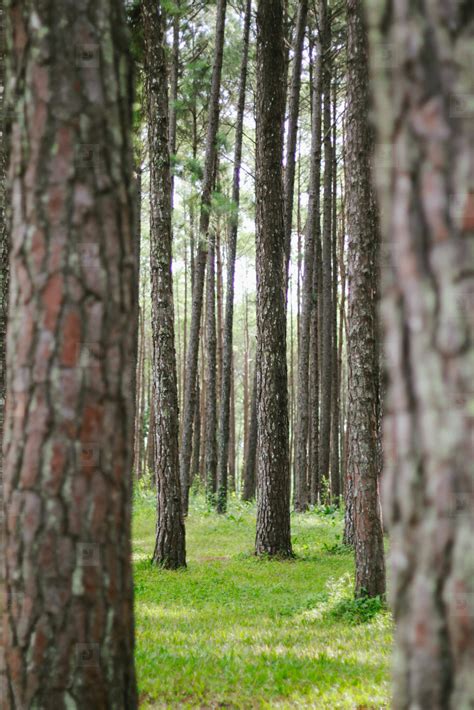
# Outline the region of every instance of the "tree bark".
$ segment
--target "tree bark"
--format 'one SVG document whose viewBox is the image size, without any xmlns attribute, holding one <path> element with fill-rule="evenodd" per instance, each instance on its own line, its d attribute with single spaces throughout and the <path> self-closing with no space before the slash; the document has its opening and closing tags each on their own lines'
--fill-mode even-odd
<svg viewBox="0 0 474 710">
<path fill-rule="evenodd" d="M 217 0 L 214 60 L 210 97 L 204 173 L 201 197 L 201 206 L 199 230 L 199 241 L 194 266 L 194 277 L 190 334 L 186 359 L 186 375 L 184 391 L 183 429 L 180 456 L 180 474 L 184 513 L 187 514 L 189 497 L 189 473 L 192 451 L 193 418 L 195 407 L 199 344 L 205 275 L 212 189 L 214 184 L 217 150 L 217 138 L 220 108 L 219 104 L 223 56 L 226 9 L 227 4 L 226 0 Z"/>
<path fill-rule="evenodd" d="M 312 88 L 312 137 L 308 215 L 305 234 L 304 257 L 303 290 L 299 334 L 299 347 L 297 393 L 298 413 L 296 425 L 295 488 L 295 496 L 294 503 L 296 511 L 305 511 L 308 507 L 310 493 L 307 483 L 310 382 L 310 355 L 311 319 L 314 309 L 314 290 L 315 244 L 319 238 L 320 210 L 321 135 L 321 74 L 319 70 L 321 63 L 318 59 L 318 65 Z M 312 416 L 316 413 L 312 409 Z"/>
<path fill-rule="evenodd" d="M 473 402 L 474 327 L 473 316 L 474 274 L 474 124 L 473 120 L 474 6 L 460 0 L 452 2 L 408 3 L 398 1 L 374 4 L 372 13 L 373 65 L 375 69 L 379 152 L 376 159 L 385 239 L 382 308 L 388 376 L 388 391 L 384 413 L 384 507 L 391 540 L 391 595 L 396 623 L 396 648 L 394 708 L 470 708 L 474 706 L 473 660 L 474 656 L 474 560 L 472 542 L 474 533 Z M 396 47 L 396 56 L 381 58 L 380 47 Z"/>
<path fill-rule="evenodd" d="M 288 407 L 286 341 L 285 227 L 284 222 L 282 167 L 282 125 L 285 107 L 284 72 L 285 74 L 283 11 L 281 0 L 275 0 L 270 4 L 264 0 L 259 0 L 257 15 L 257 79 L 256 124 L 257 147 L 256 162 L 256 245 L 257 285 L 258 449 L 256 555 L 287 556 L 292 555 L 290 533 L 290 488 L 288 438 Z"/>
<path fill-rule="evenodd" d="M 172 255 L 172 199 L 168 124 L 169 118 L 167 70 L 165 47 L 165 18 L 161 3 L 154 0 L 143 0 L 142 7 L 148 135 L 148 147 L 150 170 L 150 252 L 153 352 L 154 449 L 154 466 L 157 489 L 157 525 L 153 564 L 172 570 L 185 566 L 185 534 L 181 503 L 178 445 L 179 428 L 178 413 L 177 370 L 175 346 L 173 291 L 171 267 Z"/>
<path fill-rule="evenodd" d="M 377 340 L 376 283 L 378 279 L 379 222 L 371 180 L 371 162 L 373 146 L 373 133 L 369 125 L 368 62 L 367 39 L 359 4 L 353 0 L 347 0 L 348 58 L 347 135 L 346 149 L 347 187 L 348 272 L 349 282 L 349 405 L 351 416 L 348 463 L 352 479 L 354 503 L 354 541 L 356 565 L 355 594 L 373 596 L 385 594 L 385 571 L 382 528 L 379 514 L 377 458 L 377 429 L 378 355 Z"/>
<path fill-rule="evenodd" d="M 331 474 L 331 501 L 339 507 L 341 493 L 340 476 L 340 447 L 339 434 L 340 412 L 340 377 L 338 351 L 338 269 L 337 246 L 338 233 L 337 214 L 337 154 L 336 150 L 337 142 L 337 73 L 333 78 L 332 119 L 332 243 L 332 332 L 332 371 L 331 454 L 330 466 Z"/>
<path fill-rule="evenodd" d="M 322 109 L 322 83 L 321 79 L 322 65 L 321 47 L 320 38 L 315 30 L 314 47 L 316 54 L 315 68 L 313 72 L 314 94 L 312 119 L 317 133 L 315 140 L 314 167 L 314 183 L 317 188 L 314 192 L 311 217 L 314 231 L 314 254 L 310 343 L 310 406 L 311 412 L 309 438 L 310 496 L 310 503 L 316 506 L 320 492 L 319 455 L 320 421 L 320 382 L 321 348 L 322 279 L 320 193 L 321 167 Z"/>
<path fill-rule="evenodd" d="M 214 505 L 216 501 L 215 496 L 217 481 L 217 437 L 216 433 L 217 421 L 217 388 L 216 375 L 217 353 L 216 312 L 215 265 L 215 233 L 212 229 L 209 235 L 207 266 L 206 320 L 206 356 L 205 360 L 206 374 L 205 443 L 205 461 L 206 495 L 209 502 Z"/>
<path fill-rule="evenodd" d="M 6 381 L 6 348 L 9 280 L 9 231 L 7 227 L 6 201 L 7 157 L 7 134 L 8 126 L 5 95 L 6 94 L 5 69 L 6 46 L 5 39 L 5 10 L 2 3 L 0 9 L 0 118 L 1 141 L 0 146 L 0 639 L 2 635 L 2 628 L 6 598 L 5 589 L 5 533 L 4 529 L 5 517 L 3 483 L 3 458 L 2 447 L 5 413 Z M 3 646 L 0 650 L 0 697 L 6 697 L 5 659 Z"/>
<path fill-rule="evenodd" d="M 255 364 L 250 407 L 250 411 L 246 456 L 244 460 L 242 500 L 247 501 L 254 500 L 256 492 L 256 476 L 257 436 L 258 423 L 257 418 L 257 367 Z"/>
<path fill-rule="evenodd" d="M 131 141 L 132 78 L 122 0 L 66 3 L 12 0 L 9 4 L 9 86 L 18 117 L 13 120 L 9 175 L 12 182 L 11 278 L 7 356 L 7 401 L 4 440 L 6 535 L 6 577 L 8 598 L 2 642 L 6 658 L 6 693 L 2 698 L 3 708 L 137 707 L 134 656 L 133 594 L 130 538 L 134 408 L 133 375 L 136 359 L 136 290 L 135 203 Z"/>
<path fill-rule="evenodd" d="M 319 480 L 329 482 L 331 415 L 332 373 L 332 300 L 331 277 L 331 232 L 332 164 L 331 123 L 330 69 L 331 65 L 330 51 L 331 45 L 331 28 L 327 0 L 320 0 L 319 6 L 320 14 L 320 27 L 322 62 L 323 126 L 324 160 L 323 230 L 322 239 L 322 329 L 321 378 L 320 436 L 319 449 Z"/>
<path fill-rule="evenodd" d="M 294 54 L 293 59 L 292 74 L 289 101 L 289 113 L 286 146 L 286 166 L 284 176 L 285 220 L 285 249 L 286 255 L 285 270 L 286 277 L 288 281 L 288 272 L 290 260 L 292 223 L 293 214 L 294 192 L 296 157 L 301 80 L 303 49 L 308 9 L 308 0 L 299 0 L 298 11 L 294 36 L 293 49 Z"/>
<path fill-rule="evenodd" d="M 224 323 L 223 352 L 222 383 L 219 422 L 218 453 L 218 485 L 217 510 L 221 513 L 225 512 L 227 504 L 227 479 L 229 450 L 230 404 L 233 348 L 233 323 L 235 266 L 237 242 L 239 209 L 240 191 L 240 173 L 242 158 L 243 130 L 247 76 L 251 14 L 251 0 L 247 0 L 244 20 L 243 45 L 235 137 L 234 164 L 232 195 L 233 211 L 229 219 L 227 267 L 226 298 Z"/>
</svg>

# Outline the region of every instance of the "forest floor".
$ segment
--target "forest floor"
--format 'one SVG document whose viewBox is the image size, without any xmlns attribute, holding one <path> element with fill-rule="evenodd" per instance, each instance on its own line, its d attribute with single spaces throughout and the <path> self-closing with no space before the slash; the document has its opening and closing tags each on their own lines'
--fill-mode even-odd
<svg viewBox="0 0 474 710">
<path fill-rule="evenodd" d="M 390 615 L 378 600 L 353 602 L 353 553 L 341 544 L 342 516 L 330 508 L 291 516 L 295 561 L 257 560 L 252 554 L 255 531 L 255 507 L 234 501 L 224 517 L 208 511 L 202 497 L 193 498 L 187 525 L 188 569 L 180 572 L 166 572 L 149 565 L 154 543 L 155 509 L 152 493 L 140 492 L 134 504 L 134 555 L 137 641 L 136 656 L 141 708 L 314 708 L 321 709 L 352 708 L 362 710 L 389 708 L 392 623 Z"/>
</svg>

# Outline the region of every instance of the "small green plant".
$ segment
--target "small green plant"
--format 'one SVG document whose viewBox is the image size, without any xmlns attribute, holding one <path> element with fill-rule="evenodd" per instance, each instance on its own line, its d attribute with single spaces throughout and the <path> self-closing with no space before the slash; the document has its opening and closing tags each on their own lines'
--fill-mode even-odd
<svg viewBox="0 0 474 710">
<path fill-rule="evenodd" d="M 331 609 L 330 616 L 335 619 L 341 621 L 350 625 L 354 625 L 366 623 L 370 621 L 380 612 L 386 609 L 385 601 L 381 596 L 371 597 L 364 595 L 358 598 L 350 598 L 342 599 Z"/>
</svg>

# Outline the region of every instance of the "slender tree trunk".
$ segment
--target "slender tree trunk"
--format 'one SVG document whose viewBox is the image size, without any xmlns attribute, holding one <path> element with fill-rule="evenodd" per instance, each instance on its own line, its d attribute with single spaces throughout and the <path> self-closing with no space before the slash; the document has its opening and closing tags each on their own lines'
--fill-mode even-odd
<svg viewBox="0 0 474 710">
<path fill-rule="evenodd" d="M 249 372 L 250 348 L 249 335 L 248 312 L 248 294 L 245 292 L 244 332 L 244 360 L 243 383 L 243 439 L 244 443 L 243 460 L 245 462 L 247 458 L 248 437 L 249 423 Z"/>
<path fill-rule="evenodd" d="M 319 475 L 322 481 L 329 483 L 331 416 L 332 373 L 332 298 L 331 275 L 331 224 L 332 212 L 331 208 L 332 188 L 331 103 L 331 78 L 330 74 L 331 66 L 330 50 L 331 46 L 331 30 L 329 12 L 327 0 L 320 0 L 320 14 L 322 65 L 323 121 L 324 167 L 324 179 L 322 253 L 322 321 L 321 386 L 320 432 L 319 453 Z"/>
<path fill-rule="evenodd" d="M 216 393 L 217 411 L 220 407 L 220 400 L 222 385 L 223 355 L 223 272 L 222 255 L 221 232 L 221 220 L 219 216 L 216 221 L 215 263 L 216 277 L 216 370 Z"/>
<path fill-rule="evenodd" d="M 133 383 L 136 360 L 136 289 L 135 202 L 131 140 L 132 78 L 122 0 L 64 3 L 32 0 L 26 4 L 14 0 L 9 3 L 10 89 L 18 118 L 13 120 L 10 165 L 13 181 L 11 281 L 8 334 L 5 439 L 6 578 L 9 601 L 3 623 L 6 675 L 2 708 L 137 707 L 134 661 L 134 630 L 130 532 L 134 410 Z"/>
<path fill-rule="evenodd" d="M 296 432 L 295 489 L 295 511 L 305 511 L 308 507 L 307 467 L 308 463 L 308 422 L 310 390 L 310 341 L 311 319 L 314 308 L 314 277 L 315 245 L 318 235 L 320 219 L 320 202 L 319 198 L 320 184 L 321 146 L 321 72 L 317 71 L 311 97 L 313 105 L 311 158 L 308 215 L 306 227 L 304 251 L 303 293 L 299 335 L 299 347 L 297 391 L 298 413 Z"/>
<path fill-rule="evenodd" d="M 216 324 L 216 299 L 215 276 L 215 233 L 212 228 L 209 235 L 207 266 L 206 320 L 206 356 L 205 360 L 206 374 L 205 443 L 205 463 L 206 493 L 208 501 L 214 504 L 217 478 L 217 441 L 216 437 L 217 415 L 216 351 L 217 347 Z"/>
<path fill-rule="evenodd" d="M 171 266 L 172 254 L 172 207 L 170 157 L 168 137 L 169 113 L 165 45 L 165 17 L 160 3 L 153 0 L 142 0 L 148 134 L 148 146 L 150 169 L 150 259 L 153 345 L 153 386 L 155 429 L 154 454 L 154 466 L 157 489 L 157 525 L 153 563 L 168 569 L 175 569 L 185 566 L 185 534 L 181 503 L 178 445 L 179 428 L 178 413 L 177 369 L 174 336 L 174 310 Z"/>
<path fill-rule="evenodd" d="M 374 43 L 371 47 L 377 72 L 376 88 L 380 150 L 378 159 L 381 211 L 386 239 L 382 310 L 389 384 L 384 414 L 384 505 L 391 538 L 391 593 L 396 625 L 396 656 L 393 707 L 397 710 L 412 708 L 453 709 L 474 707 L 473 661 L 474 657 L 474 557 L 472 553 L 474 497 L 473 370 L 474 360 L 473 279 L 474 203 L 473 40 L 474 6 L 465 2 L 404 3 L 398 0 L 390 3 L 392 14 L 386 14 L 386 1 L 373 8 Z M 397 54 L 385 68 L 378 51 L 381 46 L 396 46 Z"/>
<path fill-rule="evenodd" d="M 257 365 L 255 365 L 250 408 L 250 415 L 248 432 L 247 454 L 244 462 L 242 499 L 249 502 L 255 498 L 256 490 L 256 464 L 258 436 L 257 431 L 258 427 L 257 416 L 257 388 L 256 384 L 257 378 Z"/>
<path fill-rule="evenodd" d="M 237 243 L 238 223 L 238 214 L 240 195 L 240 173 L 242 157 L 243 129 L 247 75 L 251 13 L 251 0 L 247 0 L 244 21 L 243 44 L 235 141 L 233 185 L 232 192 L 233 212 L 229 219 L 227 268 L 226 297 L 223 346 L 222 383 L 219 422 L 218 455 L 218 485 L 217 510 L 221 513 L 225 512 L 227 503 L 227 480 L 228 464 L 230 401 L 232 369 L 234 293 L 235 264 Z"/>
<path fill-rule="evenodd" d="M 385 571 L 382 528 L 379 512 L 377 454 L 377 431 L 378 354 L 377 341 L 378 334 L 376 304 L 378 269 L 379 222 L 371 178 L 371 163 L 373 148 L 373 133 L 369 125 L 368 64 L 367 39 L 359 4 L 351 0 L 347 0 L 348 52 L 347 139 L 346 147 L 347 183 L 347 205 L 349 293 L 349 405 L 351 416 L 348 463 L 353 481 L 354 511 L 354 540 L 356 567 L 356 596 L 385 594 Z"/>
<path fill-rule="evenodd" d="M 236 427 L 235 404 L 235 377 L 234 368 L 232 364 L 231 387 L 230 410 L 230 421 L 229 444 L 229 459 L 228 463 L 229 467 L 229 477 L 228 486 L 230 492 L 235 493 L 236 489 Z"/>
<path fill-rule="evenodd" d="M 214 183 L 217 151 L 217 135 L 219 123 L 219 104 L 225 29 L 226 0 L 218 0 L 216 14 L 215 46 L 209 109 L 205 162 L 201 201 L 201 208 L 199 230 L 199 240 L 194 267 L 194 283 L 192 299 L 191 327 L 186 362 L 185 395 L 183 421 L 183 430 L 180 455 L 180 472 L 184 514 L 187 514 L 188 508 L 190 477 L 189 473 L 192 451 L 193 414 L 195 410 L 196 384 L 198 365 L 199 340 L 203 300 L 211 201 L 211 194 Z"/>
<path fill-rule="evenodd" d="M 199 376 L 196 385 L 196 394 L 195 411 L 193 421 L 193 436 L 192 441 L 193 445 L 191 467 L 190 477 L 191 485 L 196 476 L 200 477 L 201 445 L 201 398 L 202 398 L 200 382 L 199 383 Z"/>
<path fill-rule="evenodd" d="M 332 119 L 332 243 L 332 355 L 332 393 L 331 434 L 331 500 L 335 505 L 339 505 L 341 493 L 340 474 L 339 439 L 340 405 L 340 393 L 339 382 L 340 378 L 338 352 L 338 330 L 337 326 L 338 316 L 338 273 L 337 244 L 338 235 L 337 210 L 337 154 L 336 150 L 337 140 L 337 74 L 333 80 Z"/>
<path fill-rule="evenodd" d="M 310 501 L 313 505 L 317 504 L 320 490 L 319 461 L 320 407 L 320 366 L 321 362 L 320 353 L 320 321 L 322 293 L 321 238 L 320 193 L 321 168 L 322 108 L 322 90 L 321 71 L 322 67 L 321 46 L 319 38 L 315 38 L 315 48 L 316 60 L 313 75 L 313 83 L 312 90 L 314 94 L 312 98 L 313 113 L 312 120 L 316 134 L 314 138 L 313 166 L 314 174 L 312 179 L 314 183 L 313 198 L 310 204 L 311 210 L 308 214 L 314 237 L 314 260 L 312 278 L 312 299 L 310 345 L 310 403 L 311 413 L 309 439 Z"/>
<path fill-rule="evenodd" d="M 286 148 L 286 165 L 284 177 L 285 221 L 285 251 L 286 255 L 285 270 L 287 281 L 290 258 L 295 175 L 297 141 L 302 65 L 304 39 L 308 10 L 308 0 L 299 0 L 293 47 L 294 52 L 289 102 L 289 111 Z"/>
<path fill-rule="evenodd" d="M 142 384 L 144 377 L 144 359 L 143 355 L 144 351 L 144 331 L 143 322 L 144 316 L 142 308 L 139 308 L 138 322 L 137 355 L 137 359 L 135 397 L 136 402 L 134 426 L 134 472 L 137 479 L 141 478 L 141 447 L 142 425 L 142 412 L 143 388 Z"/>
<path fill-rule="evenodd" d="M 256 169 L 256 232 L 257 291 L 258 443 L 259 448 L 257 481 L 258 493 L 256 555 L 288 556 L 292 554 L 290 532 L 290 486 L 288 440 L 288 404 L 286 348 L 285 241 L 282 169 L 282 125 L 285 107 L 284 74 L 285 70 L 284 49 L 283 12 L 281 0 L 275 0 L 270 4 L 263 0 L 259 0 L 257 15 L 257 100 L 256 123 L 257 146 Z"/>
<path fill-rule="evenodd" d="M 177 108 L 179 77 L 179 60 L 180 54 L 179 50 L 180 34 L 180 10 L 181 0 L 174 0 L 175 5 L 172 24 L 172 43 L 169 81 L 170 87 L 169 116 L 169 149 L 171 161 L 173 160 L 176 153 L 177 145 Z M 171 171 L 171 196 L 173 206 L 173 188 L 174 186 L 173 171 Z"/>
</svg>

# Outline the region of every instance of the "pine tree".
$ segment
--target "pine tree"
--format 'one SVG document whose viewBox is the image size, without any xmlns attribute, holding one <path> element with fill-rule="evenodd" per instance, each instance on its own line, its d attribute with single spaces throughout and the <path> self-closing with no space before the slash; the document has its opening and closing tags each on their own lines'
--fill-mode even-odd
<svg viewBox="0 0 474 710">
<path fill-rule="evenodd" d="M 285 69 L 283 9 L 281 0 L 275 0 L 271 3 L 259 0 L 257 15 L 257 80 L 256 125 L 257 146 L 256 161 L 256 199 L 257 321 L 257 350 L 258 384 L 257 414 L 258 418 L 257 515 L 256 553 L 274 556 L 287 556 L 292 555 L 290 533 L 290 495 L 286 348 L 285 245 L 282 168 L 282 129 L 285 106 Z"/>
<path fill-rule="evenodd" d="M 7 352 L 7 404 L 5 432 L 6 579 L 8 598 L 1 645 L 5 650 L 6 686 L 1 705 L 8 707 L 138 707 L 134 663 L 134 628 L 130 533 L 134 403 L 132 382 L 136 359 L 136 287 L 135 204 L 131 139 L 132 82 L 124 8 L 121 0 L 65 3 L 14 0 L 9 3 L 9 47 L 15 38 L 15 51 L 9 52 L 9 91 L 17 111 L 13 120 L 9 174 L 13 176 L 12 204 L 10 313 Z"/>
</svg>

